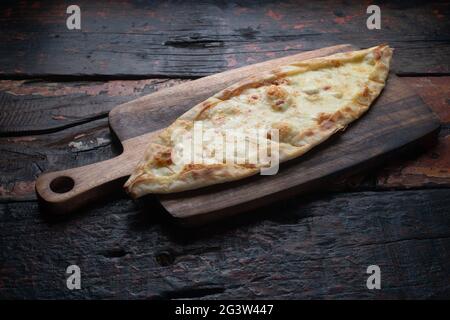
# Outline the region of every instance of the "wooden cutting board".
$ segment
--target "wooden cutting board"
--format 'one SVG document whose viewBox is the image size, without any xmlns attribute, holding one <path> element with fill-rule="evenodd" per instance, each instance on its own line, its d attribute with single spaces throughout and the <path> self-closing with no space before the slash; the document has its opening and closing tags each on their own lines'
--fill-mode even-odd
<svg viewBox="0 0 450 320">
<path fill-rule="evenodd" d="M 170 195 L 157 196 L 164 208 L 175 218 L 207 217 L 235 213 L 267 204 L 276 200 L 319 187 L 337 174 L 354 170 L 372 164 L 383 156 L 401 147 L 418 141 L 422 138 L 438 130 L 439 121 L 414 91 L 413 91 L 391 72 L 385 89 L 366 115 L 349 126 L 344 133 L 338 134 L 300 158 L 281 164 L 278 174 L 271 176 L 255 176 L 238 181 Z M 340 45 L 303 53 L 231 70 L 162 90 L 116 107 L 110 112 L 109 119 L 111 129 L 122 142 L 124 151 L 118 157 L 105 161 L 77 168 L 43 174 L 37 179 L 36 190 L 43 209 L 47 212 L 58 214 L 69 213 L 102 196 L 120 188 L 142 156 L 148 142 L 156 132 L 172 123 L 180 115 L 198 103 L 233 83 L 258 72 L 297 61 L 356 49 L 350 45 Z"/>
</svg>

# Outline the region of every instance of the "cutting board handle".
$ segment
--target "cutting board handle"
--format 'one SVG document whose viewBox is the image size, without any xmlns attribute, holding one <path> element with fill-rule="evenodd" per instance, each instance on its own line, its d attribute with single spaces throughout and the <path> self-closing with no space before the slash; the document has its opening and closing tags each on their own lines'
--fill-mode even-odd
<svg viewBox="0 0 450 320">
<path fill-rule="evenodd" d="M 150 133 L 127 140 L 122 143 L 124 150 L 122 154 L 114 158 L 100 162 L 76 168 L 42 174 L 36 181 L 36 191 L 41 207 L 45 213 L 58 214 L 66 214 L 74 211 L 88 203 L 103 196 L 122 189 L 126 179 L 131 173 L 142 157 L 148 143 L 158 131 Z"/>
<path fill-rule="evenodd" d="M 144 153 L 148 143 L 158 131 L 155 131 L 122 141 L 124 153 L 117 157 L 103 162 L 93 164 L 78 168 L 43 174 L 36 180 L 36 190 L 40 204 L 44 211 L 56 214 L 65 214 L 73 211 L 104 194 L 107 194 L 115 190 L 121 190 L 126 178 L 132 171 Z M 173 121 L 177 115 L 187 111 L 176 107 L 171 111 L 166 111 L 168 105 L 174 107 L 185 104 L 185 100 L 189 101 L 191 92 L 213 91 L 209 94 L 211 95 L 224 88 L 225 84 L 229 85 L 248 76 L 292 62 L 349 50 L 352 46 L 346 45 L 339 45 L 276 59 L 228 71 L 183 84 L 173 88 L 165 89 L 117 107 L 110 114 L 110 124 L 112 128 L 131 131 L 129 129 L 150 120 L 144 116 L 151 110 L 164 110 L 162 114 L 157 114 L 152 123 L 160 119 L 167 123 L 169 117 Z M 129 118 L 136 119 L 130 123 Z M 201 98 L 197 103 L 202 100 L 208 96 Z M 196 95 L 194 100 L 200 99 Z"/>
<path fill-rule="evenodd" d="M 119 190 L 116 184 L 122 184 L 131 171 L 130 166 L 124 166 L 124 154 L 117 157 L 104 161 L 76 168 L 53 172 L 42 174 L 36 181 L 36 191 L 41 205 L 46 213 L 57 214 L 65 214 L 73 211 L 84 205 L 91 200 L 99 198 L 103 194 L 108 194 L 112 189 Z"/>
</svg>

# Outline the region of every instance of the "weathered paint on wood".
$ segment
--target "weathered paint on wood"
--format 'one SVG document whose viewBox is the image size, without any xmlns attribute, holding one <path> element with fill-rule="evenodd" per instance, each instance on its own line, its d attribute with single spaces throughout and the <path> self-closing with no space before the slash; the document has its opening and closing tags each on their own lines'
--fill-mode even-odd
<svg viewBox="0 0 450 320">
<path fill-rule="evenodd" d="M 416 153 L 411 153 L 395 159 L 382 168 L 376 176 L 376 184 L 378 188 L 410 188 L 433 187 L 450 187 L 450 98 L 450 77 L 405 77 L 401 78 L 412 87 L 435 113 L 439 118 L 443 125 L 436 144 L 425 145 L 424 148 L 418 149 Z"/>
<path fill-rule="evenodd" d="M 429 145 L 425 150 L 419 150 L 419 153 L 406 155 L 397 158 L 382 168 L 378 174 L 376 184 L 378 188 L 412 188 L 435 187 L 450 187 L 450 131 L 448 127 L 443 128 L 436 145 L 431 147 Z"/>
<path fill-rule="evenodd" d="M 444 77 L 401 77 L 409 85 L 421 96 L 424 101 L 438 116 L 443 124 L 450 124 L 450 77 Z"/>
</svg>

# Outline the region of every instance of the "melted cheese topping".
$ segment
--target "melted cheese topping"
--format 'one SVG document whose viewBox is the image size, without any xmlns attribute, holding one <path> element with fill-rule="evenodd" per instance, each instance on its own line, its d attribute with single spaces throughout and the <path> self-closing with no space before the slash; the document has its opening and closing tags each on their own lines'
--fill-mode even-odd
<svg viewBox="0 0 450 320">
<path fill-rule="evenodd" d="M 156 140 L 151 143 L 144 160 L 126 183 L 126 187 L 133 196 L 138 196 L 152 192 L 163 193 L 187 190 L 222 182 L 234 180 L 257 173 L 263 165 L 250 166 L 244 161 L 256 155 L 247 153 L 250 146 L 263 146 L 268 148 L 276 144 L 280 153 L 279 160 L 282 162 L 301 155 L 336 132 L 345 128 L 349 123 L 362 115 L 381 91 L 387 78 L 392 51 L 388 46 L 378 46 L 373 48 L 295 63 L 253 79 L 244 81 L 226 89 L 188 111 L 162 132 Z M 207 132 L 222 136 L 223 150 L 233 149 L 236 144 L 235 139 L 247 139 L 246 144 L 239 144 L 232 154 L 224 153 L 217 155 L 213 138 L 206 136 Z M 205 161 L 201 164 L 187 164 L 176 157 L 185 152 L 188 144 L 197 158 Z M 201 130 L 203 137 L 199 146 L 189 140 L 198 133 L 196 126 L 200 121 L 202 125 Z M 211 157 L 224 160 L 244 160 L 237 163 L 216 165 L 210 161 Z M 264 133 L 256 139 L 245 137 L 246 133 L 252 134 L 256 130 Z M 240 132 L 244 135 L 230 138 L 226 134 L 231 131 Z M 278 130 L 279 139 L 274 141 L 271 130 Z"/>
<path fill-rule="evenodd" d="M 333 68 L 312 70 L 284 77 L 280 84 L 270 84 L 245 90 L 239 95 L 218 103 L 201 113 L 198 121 L 202 121 L 203 129 L 203 143 L 201 148 L 193 148 L 197 159 L 213 151 L 213 141 L 205 139 L 205 132 L 211 130 L 220 134 L 228 130 L 233 130 L 250 133 L 254 129 L 261 129 L 268 132 L 272 129 L 279 129 L 279 141 L 294 147 L 300 147 L 308 141 L 307 136 L 302 139 L 293 139 L 300 133 L 314 129 L 329 117 L 346 106 L 356 97 L 367 82 L 373 65 L 369 60 L 361 58 L 359 61 L 343 64 Z M 193 126 L 187 129 L 183 126 L 178 127 L 176 121 L 174 127 L 175 132 L 171 138 L 175 153 L 183 153 L 186 145 L 181 138 L 193 135 Z M 156 175 L 171 175 L 183 169 L 183 164 L 177 161 L 168 166 L 149 166 L 147 170 Z M 246 155 L 244 150 L 236 148 L 234 155 L 238 160 Z M 226 150 L 226 144 L 236 144 L 231 138 L 224 142 Z"/>
</svg>

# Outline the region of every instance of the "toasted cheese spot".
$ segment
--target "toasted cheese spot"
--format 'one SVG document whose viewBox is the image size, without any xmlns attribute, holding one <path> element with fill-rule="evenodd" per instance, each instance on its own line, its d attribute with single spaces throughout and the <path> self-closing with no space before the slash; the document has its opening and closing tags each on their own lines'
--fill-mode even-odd
<svg viewBox="0 0 450 320">
<path fill-rule="evenodd" d="M 325 120 L 327 121 L 322 122 L 320 126 L 320 128 L 324 130 L 328 130 L 334 127 L 335 125 L 335 123 L 334 122 L 330 120 Z"/>
<path fill-rule="evenodd" d="M 234 85 L 228 88 L 223 90 L 221 93 L 220 99 L 223 100 L 227 100 L 242 93 L 246 88 L 250 86 L 248 83 L 247 84 L 239 85 Z"/>
<path fill-rule="evenodd" d="M 185 164 L 181 172 L 181 174 L 187 174 L 193 177 L 194 178 L 198 178 L 203 176 L 206 177 L 212 177 L 212 175 L 216 170 L 221 169 L 226 165 L 222 164 L 207 164 L 209 165 L 201 164 Z"/>
<path fill-rule="evenodd" d="M 370 91 L 368 87 L 366 86 L 365 85 L 364 90 L 362 93 L 363 98 L 364 97 L 368 97 L 370 95 Z"/>
<path fill-rule="evenodd" d="M 190 164 L 186 164 L 183 168 L 183 172 L 187 172 L 196 170 L 200 170 L 204 168 L 205 166 L 202 164 L 196 164 L 188 163 Z"/>
<path fill-rule="evenodd" d="M 196 119 L 203 119 L 207 118 L 207 111 L 216 105 L 213 103 L 209 101 L 206 101 L 202 103 L 202 108 L 197 115 Z"/>
<path fill-rule="evenodd" d="M 202 164 L 188 164 L 184 166 L 181 172 L 181 174 L 188 174 L 194 178 L 198 178 L 202 176 L 202 171 L 204 175 L 209 173 L 203 171 L 208 167 L 210 167 Z"/>
<path fill-rule="evenodd" d="M 283 89 L 282 87 L 275 85 L 270 85 L 266 90 L 267 97 L 268 97 L 271 102 L 270 107 L 275 111 L 283 111 L 287 109 L 292 103 L 292 97 L 290 97 L 286 89 Z"/>
<path fill-rule="evenodd" d="M 352 117 L 354 116 L 354 112 L 352 108 L 347 106 L 347 108 L 346 106 L 343 110 L 344 113 L 350 115 Z"/>
<path fill-rule="evenodd" d="M 238 96 L 246 90 L 254 88 L 258 88 L 260 87 L 268 84 L 268 81 L 265 79 L 259 79 L 256 77 L 250 77 L 244 81 L 236 84 L 227 88 L 220 92 L 220 95 L 215 97 L 223 101 L 227 100 L 233 97 Z"/>
<path fill-rule="evenodd" d="M 290 81 L 286 78 L 279 78 L 273 81 L 274 86 L 275 85 L 289 85 L 290 83 Z"/>
<path fill-rule="evenodd" d="M 343 113 L 342 112 L 338 110 L 339 111 L 336 111 L 330 119 L 332 121 L 337 122 L 345 117 Z"/>
<path fill-rule="evenodd" d="M 331 87 L 330 85 L 327 85 L 323 87 L 323 90 L 327 90 L 326 91 L 332 88 Z"/>
<path fill-rule="evenodd" d="M 260 96 L 256 94 L 253 94 L 247 97 L 247 102 L 251 104 L 255 104 L 260 100 Z"/>
<path fill-rule="evenodd" d="M 280 87 L 280 86 L 275 85 L 271 85 L 267 88 L 266 92 L 269 98 L 273 100 L 285 99 L 284 98 L 288 95 L 287 91 Z"/>
<path fill-rule="evenodd" d="M 278 130 L 279 140 L 282 141 L 287 141 L 291 134 L 292 134 L 293 130 L 292 126 L 289 123 L 285 122 L 277 122 L 272 125 L 272 129 Z"/>
<path fill-rule="evenodd" d="M 369 77 L 369 79 L 380 84 L 384 85 L 385 80 L 384 79 L 384 75 L 389 69 L 384 63 L 380 62 L 378 62 L 377 65 L 378 72 L 373 72 Z"/>
<path fill-rule="evenodd" d="M 181 128 L 186 130 L 190 130 L 193 126 L 193 122 L 191 121 L 178 119 L 178 120 L 175 121 L 176 127 Z"/>
<path fill-rule="evenodd" d="M 240 167 L 242 167 L 250 169 L 255 169 L 256 167 L 256 165 L 254 164 L 246 163 L 244 164 L 239 164 Z"/>
<path fill-rule="evenodd" d="M 316 122 L 320 125 L 325 121 L 329 120 L 332 116 L 332 114 L 329 114 L 321 112 L 317 115 L 316 120 Z"/>
<path fill-rule="evenodd" d="M 216 125 L 223 125 L 221 124 L 225 123 L 226 117 L 224 115 L 220 114 L 220 115 L 215 116 L 210 120 Z"/>
<path fill-rule="evenodd" d="M 286 103 L 284 100 L 277 100 L 275 103 L 271 104 L 272 109 L 276 111 L 282 111 L 286 109 L 288 105 Z"/>
<path fill-rule="evenodd" d="M 224 89 L 226 90 L 223 90 L 221 99 L 224 100 L 228 99 L 233 96 L 233 90 L 229 89 Z"/>
<path fill-rule="evenodd" d="M 373 51 L 374 59 L 376 60 L 380 60 L 382 55 L 380 48 L 378 48 Z"/>
<path fill-rule="evenodd" d="M 154 164 L 159 167 L 167 166 L 172 164 L 171 154 L 171 150 L 169 148 L 168 150 L 162 151 L 159 152 L 154 155 L 152 160 L 153 164 Z"/>
<path fill-rule="evenodd" d="M 333 67 L 338 67 L 342 66 L 342 62 L 337 60 L 331 60 L 330 62 Z"/>
<path fill-rule="evenodd" d="M 356 102 L 362 105 L 367 106 L 370 104 L 371 100 L 371 94 L 372 94 L 370 90 L 366 85 L 360 95 L 360 96 L 357 97 Z"/>
</svg>

